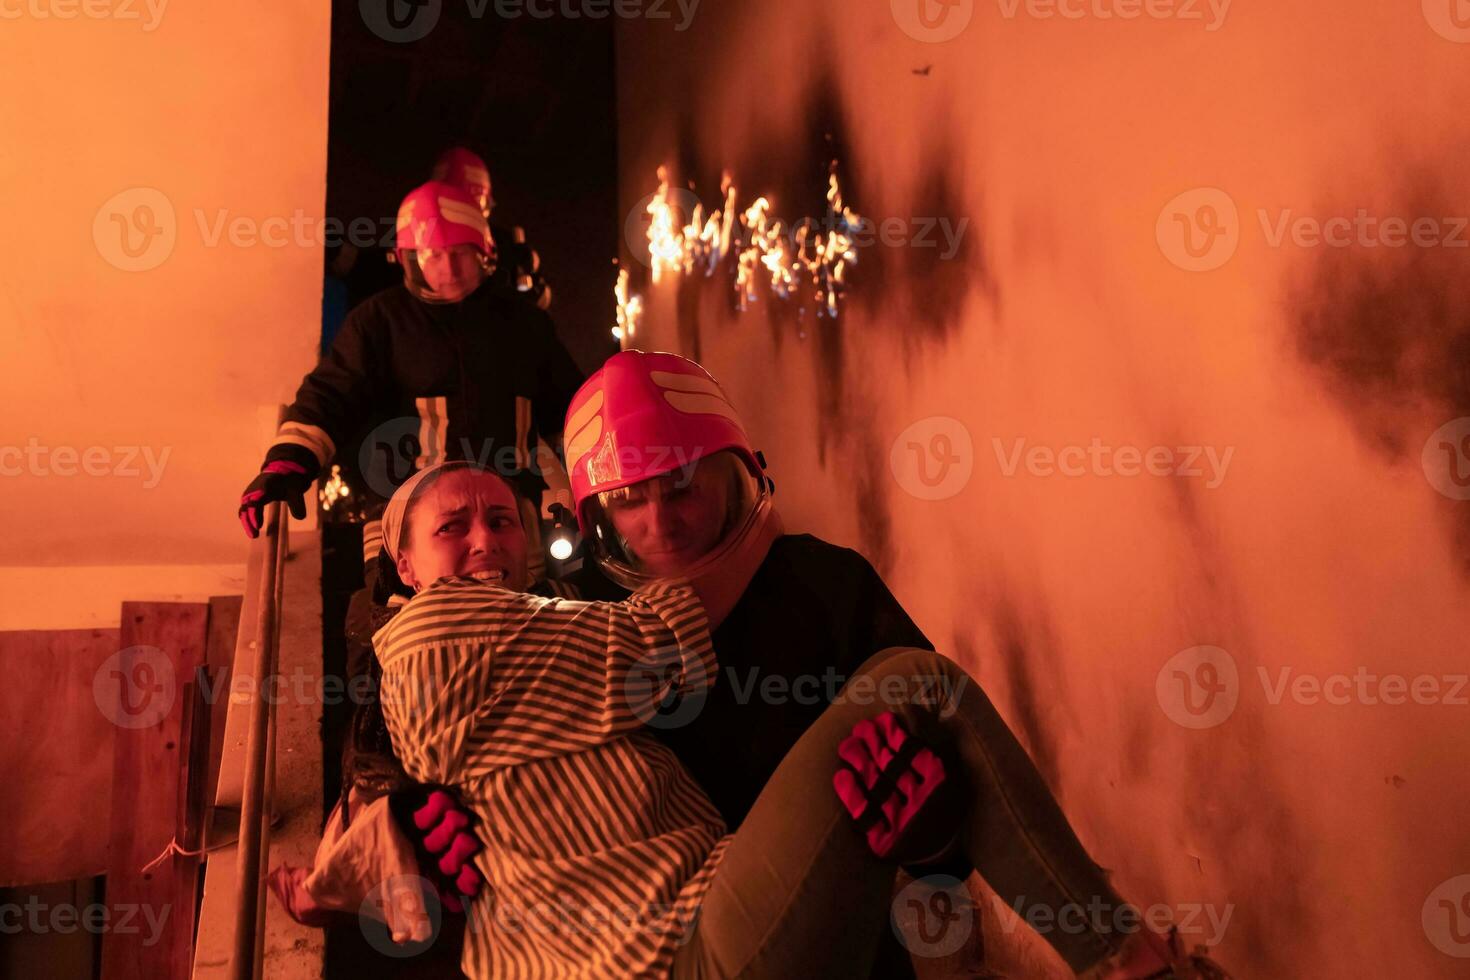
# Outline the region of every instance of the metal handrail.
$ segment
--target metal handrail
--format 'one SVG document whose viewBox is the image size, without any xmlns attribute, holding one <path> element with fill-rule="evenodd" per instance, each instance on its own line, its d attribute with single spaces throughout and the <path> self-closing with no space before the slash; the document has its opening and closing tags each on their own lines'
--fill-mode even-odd
<svg viewBox="0 0 1470 980">
<path fill-rule="evenodd" d="M 274 779 L 274 698 L 267 696 L 270 678 L 278 672 L 280 615 L 287 533 L 286 511 L 281 503 L 268 503 L 261 535 L 267 551 L 261 564 L 254 645 L 255 649 L 253 697 L 250 710 L 236 868 L 237 892 L 235 928 L 229 968 L 230 980 L 255 980 L 259 976 L 263 939 L 264 879 L 269 852 L 270 804 Z"/>
</svg>

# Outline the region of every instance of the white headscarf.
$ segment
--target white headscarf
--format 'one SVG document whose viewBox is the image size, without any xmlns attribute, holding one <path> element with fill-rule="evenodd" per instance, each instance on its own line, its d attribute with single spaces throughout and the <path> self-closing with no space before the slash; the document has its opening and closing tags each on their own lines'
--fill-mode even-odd
<svg viewBox="0 0 1470 980">
<path fill-rule="evenodd" d="M 417 494 L 427 478 L 447 468 L 467 468 L 473 465 L 464 461 L 450 461 L 436 464 L 418 471 L 397 489 L 388 503 L 382 517 L 383 546 L 395 564 L 399 559 L 402 547 L 407 542 L 402 540 L 405 531 L 409 505 Z"/>
</svg>

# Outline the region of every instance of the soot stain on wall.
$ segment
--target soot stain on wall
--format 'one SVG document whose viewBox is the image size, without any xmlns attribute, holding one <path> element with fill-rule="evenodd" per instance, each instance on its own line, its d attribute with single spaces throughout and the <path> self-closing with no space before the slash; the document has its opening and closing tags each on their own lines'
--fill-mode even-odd
<svg viewBox="0 0 1470 980">
<path fill-rule="evenodd" d="M 892 522 L 885 493 L 886 458 L 871 420 L 861 421 L 848 410 L 853 401 L 848 378 L 848 318 L 856 296 L 848 295 L 838 317 L 818 316 L 809 282 L 787 300 L 778 300 L 763 291 L 760 300 L 742 316 L 763 315 L 777 353 L 791 349 L 792 335 L 810 348 L 817 427 L 817 458 L 825 469 L 835 457 L 851 478 L 842 481 L 853 499 L 864 536 L 863 548 L 880 572 L 893 568 Z M 851 122 L 835 75 L 829 62 L 817 66 L 795 112 L 802 125 L 797 137 L 778 147 L 750 147 L 739 164 L 740 183 L 772 198 L 772 213 L 789 229 L 803 220 L 814 220 L 825 233 L 830 218 L 827 194 L 834 161 L 840 183 L 850 197 L 852 187 L 861 185 L 862 162 L 855 158 L 848 135 Z"/>
<path fill-rule="evenodd" d="M 1040 678 L 1059 675 L 1057 661 L 1046 623 L 1036 626 L 1027 624 L 1018 604 L 1013 598 L 1003 597 L 993 603 L 991 624 L 1000 667 L 1009 689 L 1011 713 L 1007 720 L 1047 783 L 1053 790 L 1060 785 L 1060 770 L 1056 747 L 1050 736 L 1052 729 L 1045 716 Z"/>
<path fill-rule="evenodd" d="M 1358 240 L 1344 248 L 1319 248 L 1287 294 L 1288 327 L 1295 355 L 1309 367 L 1365 444 L 1389 463 L 1417 466 L 1419 453 L 1430 433 L 1441 423 L 1470 414 L 1470 248 L 1453 243 L 1470 239 L 1470 232 L 1444 216 L 1463 212 L 1433 172 L 1421 167 L 1414 169 L 1389 214 L 1435 218 L 1439 245 L 1390 247 Z M 1445 510 L 1454 523 L 1451 544 L 1465 575 L 1470 578 L 1470 517 L 1462 508 Z M 1435 414 L 1426 429 L 1425 409 Z M 1410 229 L 1418 218 L 1407 218 Z"/>
<path fill-rule="evenodd" d="M 799 120 L 797 136 L 783 140 L 755 138 L 741 143 L 735 159 L 728 161 L 738 194 L 737 207 L 742 213 L 760 195 L 771 201 L 770 218 L 781 222 L 787 234 L 803 222 L 815 222 L 814 231 L 826 231 L 828 179 L 834 160 L 845 187 L 861 164 L 853 156 L 847 136 L 850 122 L 829 60 L 814 68 L 805 92 L 796 99 L 792 117 Z M 817 316 L 811 284 L 804 281 L 788 300 L 777 299 L 763 286 L 745 312 L 731 314 L 737 328 L 758 318 L 764 321 L 778 354 L 794 341 L 811 346 L 816 364 L 815 395 L 822 422 L 819 452 L 825 453 L 834 430 L 843 428 L 842 408 L 845 394 L 845 348 L 840 321 Z M 697 175 L 706 209 L 724 207 L 718 191 L 721 172 L 700 167 L 705 162 L 691 153 L 683 158 Z M 715 277 L 728 292 L 720 304 L 725 310 L 734 303 L 732 258 Z M 752 122 L 753 132 L 761 132 L 758 119 Z"/>
<path fill-rule="evenodd" d="M 908 314 L 901 331 L 910 350 L 928 343 L 943 346 L 961 329 L 965 303 L 972 290 L 979 292 L 998 315 L 1000 303 L 1000 287 L 989 264 L 981 234 L 980 215 L 968 212 L 962 190 L 964 176 L 959 172 L 952 127 L 943 121 L 930 129 L 932 143 L 923 155 L 928 162 L 916 183 L 910 212 L 912 239 L 901 251 L 902 261 L 895 264 L 899 282 L 891 284 L 904 299 Z M 891 250 L 878 248 L 879 254 Z"/>
<path fill-rule="evenodd" d="M 1169 480 L 1170 523 L 1180 536 L 1182 563 L 1177 616 L 1190 643 L 1220 646 L 1239 661 L 1241 700 L 1225 723 L 1241 752 L 1223 758 L 1210 738 L 1190 740 L 1183 760 L 1161 758 L 1158 743 L 1146 735 L 1150 723 L 1141 720 L 1129 725 L 1125 740 L 1124 772 L 1142 782 L 1150 772 L 1184 768 L 1188 794 L 1183 805 L 1183 825 L 1216 856 L 1269 851 L 1269 861 L 1243 861 L 1209 871 L 1229 883 L 1229 894 L 1272 894 L 1272 908 L 1236 907 L 1229 932 L 1233 942 L 1251 946 L 1251 957 L 1269 961 L 1271 944 L 1268 938 L 1282 921 L 1293 923 L 1293 933 L 1315 934 L 1316 906 L 1307 892 L 1313 869 L 1299 865 L 1312 850 L 1293 813 L 1281 801 L 1289 797 L 1281 788 L 1271 735 L 1245 691 L 1255 678 L 1250 664 L 1271 660 L 1278 655 L 1254 642 L 1249 625 L 1253 618 L 1231 576 L 1229 558 L 1218 529 L 1211 523 L 1202 487 L 1194 481 Z M 1218 794 L 1213 787 L 1239 782 L 1227 770 L 1234 765 L 1246 768 L 1254 791 L 1250 796 Z M 1181 444 L 1178 434 L 1165 431 L 1162 444 Z"/>
</svg>

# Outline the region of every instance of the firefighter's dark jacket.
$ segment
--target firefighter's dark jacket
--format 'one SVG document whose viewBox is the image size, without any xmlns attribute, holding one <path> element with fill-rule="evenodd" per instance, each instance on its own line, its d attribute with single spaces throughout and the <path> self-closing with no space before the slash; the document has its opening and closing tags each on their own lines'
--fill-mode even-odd
<svg viewBox="0 0 1470 980">
<path fill-rule="evenodd" d="M 484 286 L 457 304 L 427 304 L 397 285 L 377 293 L 352 310 L 328 352 L 303 381 L 266 458 L 299 460 L 314 476 L 341 449 L 361 452 L 364 469 L 373 453 L 387 452 L 394 484 L 422 466 L 447 459 L 475 459 L 504 471 L 512 458 L 519 469 L 532 465 L 536 436 L 555 446 L 570 399 L 585 378 L 558 339 L 549 316 L 528 304 Z"/>
</svg>

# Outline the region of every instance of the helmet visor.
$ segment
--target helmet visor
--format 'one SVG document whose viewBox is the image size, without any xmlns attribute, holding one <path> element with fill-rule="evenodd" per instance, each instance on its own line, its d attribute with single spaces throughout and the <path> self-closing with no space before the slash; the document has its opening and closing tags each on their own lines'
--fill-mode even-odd
<svg viewBox="0 0 1470 980">
<path fill-rule="evenodd" d="M 769 501 L 767 482 L 751 473 L 740 456 L 725 450 L 665 474 L 620 489 L 594 494 L 583 501 L 582 514 L 591 552 L 611 579 L 632 590 L 666 579 L 691 578 L 716 565 L 748 533 Z"/>
<path fill-rule="evenodd" d="M 452 245 L 442 248 L 402 249 L 398 253 L 398 260 L 403 269 L 405 287 L 422 301 L 432 303 L 451 303 L 460 301 L 475 291 L 492 271 L 492 265 L 482 250 L 474 245 Z"/>
</svg>

